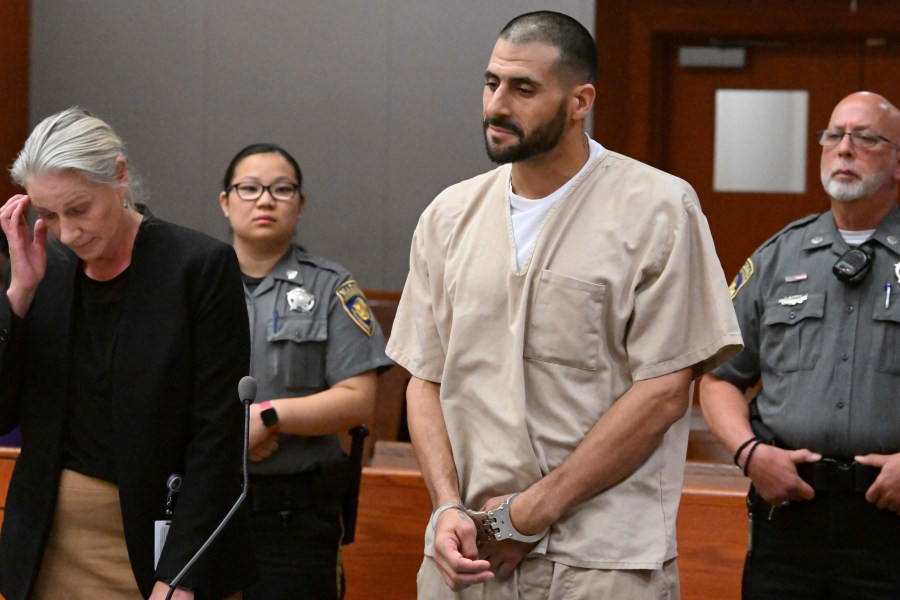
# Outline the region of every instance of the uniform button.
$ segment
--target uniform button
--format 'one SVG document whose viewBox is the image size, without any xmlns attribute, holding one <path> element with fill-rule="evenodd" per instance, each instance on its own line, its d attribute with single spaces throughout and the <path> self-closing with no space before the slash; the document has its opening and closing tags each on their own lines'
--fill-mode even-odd
<svg viewBox="0 0 900 600">
<path fill-rule="evenodd" d="M 789 318 L 792 319 L 793 319 L 797 316 L 796 315 L 794 312 L 790 312 L 789 314 Z"/>
<path fill-rule="evenodd" d="M 842 353 L 841 359 L 845 361 L 849 359 L 849 354 L 845 353 L 843 355 Z"/>
<path fill-rule="evenodd" d="M 854 307 L 852 306 L 847 306 L 846 310 L 848 314 L 852 313 L 854 309 Z"/>
<path fill-rule="evenodd" d="M 837 408 L 839 408 L 840 409 L 844 407 L 844 402 L 839 402 L 836 404 Z"/>
</svg>

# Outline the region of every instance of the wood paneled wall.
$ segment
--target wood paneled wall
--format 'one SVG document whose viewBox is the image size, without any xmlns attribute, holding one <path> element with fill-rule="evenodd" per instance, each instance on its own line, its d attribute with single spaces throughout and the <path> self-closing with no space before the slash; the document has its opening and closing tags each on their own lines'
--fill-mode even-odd
<svg viewBox="0 0 900 600">
<path fill-rule="evenodd" d="M 0 3 L 0 107 L 3 113 L 0 123 L 0 162 L 4 171 L 0 174 L 0 204 L 17 191 L 9 179 L 7 171 L 27 136 L 29 123 L 28 118 L 29 85 L 30 3 L 26 0 L 5 0 Z"/>
</svg>

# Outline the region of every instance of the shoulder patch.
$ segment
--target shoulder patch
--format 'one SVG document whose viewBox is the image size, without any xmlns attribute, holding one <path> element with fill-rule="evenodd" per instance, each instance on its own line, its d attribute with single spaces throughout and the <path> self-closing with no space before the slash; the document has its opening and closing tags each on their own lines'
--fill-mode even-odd
<svg viewBox="0 0 900 600">
<path fill-rule="evenodd" d="M 371 336 L 374 331 L 374 321 L 365 297 L 362 291 L 355 280 L 348 280 L 337 289 L 335 293 L 341 302 L 344 309 L 352 320 L 365 332 L 367 336 Z"/>
<path fill-rule="evenodd" d="M 754 274 L 754 266 L 752 261 L 749 257 L 739 271 L 739 272 L 731 283 L 729 287 L 732 299 L 735 299 L 739 291 Z"/>
</svg>

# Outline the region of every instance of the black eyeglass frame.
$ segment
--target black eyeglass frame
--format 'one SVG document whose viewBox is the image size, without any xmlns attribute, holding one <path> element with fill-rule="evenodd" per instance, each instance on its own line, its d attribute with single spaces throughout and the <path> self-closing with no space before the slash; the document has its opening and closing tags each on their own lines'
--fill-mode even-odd
<svg viewBox="0 0 900 600">
<path fill-rule="evenodd" d="M 300 187 L 297 183 L 280 181 L 267 185 L 263 185 L 259 183 L 249 182 L 245 182 L 232 183 L 225 190 L 226 195 L 235 190 L 239 199 L 249 202 L 255 202 L 259 200 L 265 192 L 269 193 L 270 197 L 277 201 L 287 202 L 291 200 L 300 193 Z M 240 190 L 241 186 L 258 186 L 260 189 L 259 194 L 252 198 L 247 198 L 242 195 Z M 293 190 L 290 196 L 282 198 L 275 195 L 272 188 L 280 186 L 288 186 L 292 186 Z"/>
</svg>

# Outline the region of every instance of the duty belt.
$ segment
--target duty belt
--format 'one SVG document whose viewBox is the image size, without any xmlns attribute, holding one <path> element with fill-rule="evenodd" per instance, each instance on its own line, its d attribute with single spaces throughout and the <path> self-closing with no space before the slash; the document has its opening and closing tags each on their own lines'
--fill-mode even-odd
<svg viewBox="0 0 900 600">
<path fill-rule="evenodd" d="M 251 476 L 250 481 L 249 495 L 250 505 L 254 512 L 282 511 L 299 510 L 312 505 L 311 488 L 312 473 L 301 473 L 293 475 L 267 476 Z"/>
<path fill-rule="evenodd" d="M 880 468 L 863 465 L 853 461 L 845 461 L 829 458 L 824 458 L 820 461 L 811 463 L 807 462 L 798 464 L 797 469 L 798 475 L 816 491 L 839 492 L 854 492 L 865 493 L 875 480 L 880 472 Z"/>
</svg>

